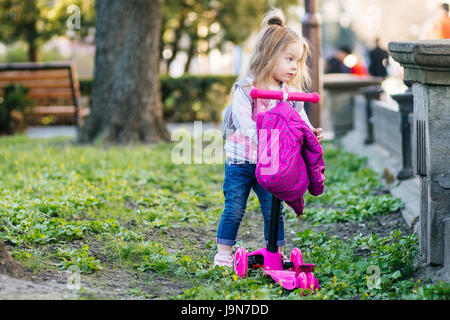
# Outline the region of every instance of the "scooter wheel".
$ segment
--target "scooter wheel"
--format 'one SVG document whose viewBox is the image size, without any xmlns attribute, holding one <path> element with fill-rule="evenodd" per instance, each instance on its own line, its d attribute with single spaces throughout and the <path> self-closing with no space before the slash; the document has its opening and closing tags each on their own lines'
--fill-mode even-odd
<svg viewBox="0 0 450 320">
<path fill-rule="evenodd" d="M 318 280 L 315 276 L 314 278 L 315 284 L 315 290 L 320 290 L 320 285 Z"/>
<path fill-rule="evenodd" d="M 248 258 L 246 249 L 242 247 L 239 247 L 236 252 L 234 266 L 236 274 L 242 278 L 245 278 L 247 273 L 248 267 Z"/>
<path fill-rule="evenodd" d="M 290 260 L 293 264 L 293 266 L 290 270 L 295 271 L 298 266 L 302 264 L 303 264 L 303 259 L 301 251 L 299 248 L 293 248 L 291 251 L 290 256 Z"/>
<path fill-rule="evenodd" d="M 302 289 L 307 289 L 308 287 L 308 280 L 306 274 L 303 272 L 301 272 L 298 274 L 299 286 Z"/>
<path fill-rule="evenodd" d="M 308 273 L 306 274 L 307 284 L 307 289 L 309 289 L 313 291 L 314 292 L 316 288 L 316 284 L 317 280 L 313 274 L 314 273 Z"/>
</svg>

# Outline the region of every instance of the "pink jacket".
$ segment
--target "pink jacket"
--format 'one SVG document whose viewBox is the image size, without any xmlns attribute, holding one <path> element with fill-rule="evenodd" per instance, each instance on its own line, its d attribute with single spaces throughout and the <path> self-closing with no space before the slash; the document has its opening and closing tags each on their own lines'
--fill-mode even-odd
<svg viewBox="0 0 450 320">
<path fill-rule="evenodd" d="M 232 115 L 233 123 L 237 130 L 231 134 L 226 138 L 225 145 L 226 156 L 238 162 L 245 160 L 255 163 L 257 162 L 257 137 L 256 118 L 257 114 L 268 111 L 277 104 L 277 100 L 261 99 L 253 100 L 250 96 L 250 92 L 253 87 L 253 76 L 249 76 L 237 82 L 233 96 L 232 111 Z M 303 106 L 303 102 L 291 102 L 291 104 L 309 126 L 312 127 Z M 272 87 L 271 90 L 281 90 L 288 93 L 292 89 L 287 84 L 283 83 L 281 88 Z"/>
<path fill-rule="evenodd" d="M 256 170 L 256 177 L 259 184 L 266 190 L 285 202 L 300 216 L 303 212 L 304 205 L 303 196 L 307 189 L 311 195 L 318 196 L 324 191 L 325 167 L 322 148 L 320 144 L 312 131 L 299 115 L 297 111 L 284 102 L 279 102 L 277 106 L 266 112 L 257 115 L 258 150 Z"/>
</svg>

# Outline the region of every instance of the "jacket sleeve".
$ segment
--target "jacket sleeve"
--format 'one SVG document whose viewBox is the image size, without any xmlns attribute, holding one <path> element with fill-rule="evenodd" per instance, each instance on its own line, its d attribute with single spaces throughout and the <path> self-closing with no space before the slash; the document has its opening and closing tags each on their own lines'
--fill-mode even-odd
<svg viewBox="0 0 450 320">
<path fill-rule="evenodd" d="M 297 101 L 294 106 L 294 108 L 299 114 L 303 121 L 308 125 L 310 129 L 314 129 L 314 128 L 310 122 L 308 117 L 304 109 L 304 102 Z"/>
<path fill-rule="evenodd" d="M 323 158 L 323 151 L 321 146 L 317 139 L 313 133 L 310 129 L 305 127 L 304 134 L 304 144 L 302 150 L 302 154 L 304 159 L 308 174 L 309 181 L 310 183 L 308 189 L 309 193 L 314 196 L 317 196 L 323 193 L 324 189 L 324 184 L 325 178 L 324 174 L 325 168 L 325 164 Z"/>
<path fill-rule="evenodd" d="M 237 131 L 248 137 L 256 143 L 258 143 L 256 122 L 252 118 L 252 104 L 249 98 L 246 94 L 244 90 L 241 86 L 237 86 L 233 96 L 232 107 L 232 119 Z"/>
</svg>

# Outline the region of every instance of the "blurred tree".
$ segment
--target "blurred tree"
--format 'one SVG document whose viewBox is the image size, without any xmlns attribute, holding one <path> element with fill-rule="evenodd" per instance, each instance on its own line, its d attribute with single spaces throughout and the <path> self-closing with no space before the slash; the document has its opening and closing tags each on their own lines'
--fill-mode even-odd
<svg viewBox="0 0 450 320">
<path fill-rule="evenodd" d="M 187 60 L 185 67 L 185 73 L 189 70 L 191 59 L 198 53 L 207 54 L 210 50 L 218 48 L 223 52 L 223 46 L 229 41 L 235 44 L 241 44 L 248 38 L 251 32 L 258 29 L 263 15 L 271 4 L 285 11 L 291 5 L 299 5 L 299 0 L 241 0 L 237 2 L 233 0 L 166 0 L 164 5 L 161 41 L 161 58 L 165 60 L 167 65 L 167 72 L 179 52 L 186 52 Z"/>
<path fill-rule="evenodd" d="M 91 142 L 96 141 L 126 143 L 135 142 L 153 142 L 161 139 L 170 140 L 170 136 L 163 118 L 159 78 L 159 50 L 163 0 L 135 0 L 131 1 L 113 0 L 97 0 L 95 4 L 96 18 L 96 30 L 95 41 L 96 49 L 92 99 L 89 116 L 80 132 L 79 142 Z"/>
<path fill-rule="evenodd" d="M 84 37 L 89 31 L 89 27 L 94 26 L 94 0 L 0 0 L 0 41 L 8 44 L 18 41 L 23 41 L 27 43 L 28 49 L 28 59 L 33 62 L 39 60 L 39 47 L 53 36 L 67 34 L 73 37 Z M 77 24 L 71 23 L 74 19 L 81 23 Z M 71 5 L 76 7 L 68 10 Z"/>
</svg>

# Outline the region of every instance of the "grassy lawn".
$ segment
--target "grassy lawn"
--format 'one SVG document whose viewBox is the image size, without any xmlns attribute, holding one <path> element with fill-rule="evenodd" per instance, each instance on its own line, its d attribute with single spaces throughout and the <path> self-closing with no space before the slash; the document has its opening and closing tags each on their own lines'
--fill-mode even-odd
<svg viewBox="0 0 450 320">
<path fill-rule="evenodd" d="M 288 243 L 286 253 L 295 245 L 302 250 L 306 262 L 316 263 L 315 274 L 321 285 L 321 290 L 314 295 L 302 295 L 301 290 L 287 291 L 261 275 L 261 270 L 250 271 L 246 279 L 237 278 L 232 271 L 222 268 L 211 269 L 215 249 L 215 231 L 223 209 L 223 165 L 176 165 L 171 162 L 172 145 L 164 143 L 150 146 L 102 147 L 76 145 L 65 139 L 35 140 L 20 136 L 0 138 L 0 189 L 0 239 L 4 240 L 13 256 L 21 263 L 34 281 L 41 282 L 52 279 L 64 284 L 67 280 L 67 269 L 81 272 L 81 287 L 77 293 L 79 298 L 231 299 L 450 299 L 450 284 L 443 282 L 433 282 L 421 274 L 418 256 L 418 238 L 398 218 L 402 202 L 385 192 L 377 174 L 367 167 L 367 160 L 335 148 L 329 143 L 325 145 L 326 185 L 324 194 L 318 197 L 305 196 L 306 208 L 303 221 L 299 222 L 292 210 L 285 205 L 286 230 Z M 246 216 L 240 230 L 238 242 L 250 251 L 262 246 L 262 224 L 258 200 L 252 191 L 248 204 Z M 394 217 L 400 222 L 393 225 Z"/>
</svg>

